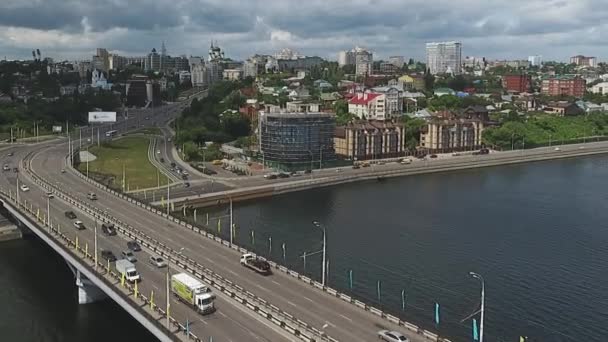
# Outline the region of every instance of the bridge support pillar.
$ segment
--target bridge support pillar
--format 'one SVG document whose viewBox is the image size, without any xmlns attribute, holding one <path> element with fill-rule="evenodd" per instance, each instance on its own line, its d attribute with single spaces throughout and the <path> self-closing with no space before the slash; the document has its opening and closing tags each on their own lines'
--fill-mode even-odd
<svg viewBox="0 0 608 342">
<path fill-rule="evenodd" d="M 75 283 L 78 288 L 78 300 L 79 304 L 87 304 L 99 301 L 104 299 L 108 296 L 96 286 L 77 269 L 68 263 L 68 265 L 74 274 L 76 279 Z"/>
</svg>

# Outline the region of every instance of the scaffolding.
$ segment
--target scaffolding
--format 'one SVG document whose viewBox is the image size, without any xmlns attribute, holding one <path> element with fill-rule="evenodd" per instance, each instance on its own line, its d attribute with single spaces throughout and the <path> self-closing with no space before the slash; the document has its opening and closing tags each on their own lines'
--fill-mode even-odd
<svg viewBox="0 0 608 342">
<path fill-rule="evenodd" d="M 327 113 L 261 113 L 259 120 L 260 149 L 265 161 L 286 170 L 300 170 L 322 168 L 324 164 L 333 162 L 336 158 L 334 146 L 335 118 L 333 114 Z"/>
</svg>

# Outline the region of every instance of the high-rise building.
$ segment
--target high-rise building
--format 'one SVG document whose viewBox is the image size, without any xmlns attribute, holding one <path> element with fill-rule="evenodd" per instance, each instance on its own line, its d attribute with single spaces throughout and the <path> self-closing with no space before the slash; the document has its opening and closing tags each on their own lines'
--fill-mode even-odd
<svg viewBox="0 0 608 342">
<path fill-rule="evenodd" d="M 208 85 L 208 72 L 204 62 L 203 58 L 199 57 L 190 57 L 189 59 L 191 78 L 191 82 L 193 87 L 203 87 Z"/>
<path fill-rule="evenodd" d="M 542 64 L 542 56 L 538 55 L 532 55 L 534 56 L 529 56 L 528 59 L 530 66 L 539 66 L 539 68 Z"/>
<path fill-rule="evenodd" d="M 144 69 L 146 71 L 154 71 L 156 72 L 161 71 L 161 57 L 157 52 L 155 48 L 153 48 L 151 52 L 147 56 L 145 60 L 145 64 Z"/>
<path fill-rule="evenodd" d="M 593 67 L 597 66 L 597 58 L 595 57 L 588 57 L 580 55 L 578 55 L 570 58 L 570 62 L 571 64 L 575 64 L 578 66 L 582 66 Z"/>
<path fill-rule="evenodd" d="M 431 74 L 452 74 L 456 75 L 461 74 L 462 48 L 462 44 L 459 42 L 432 42 L 426 44 L 427 66 Z"/>
<path fill-rule="evenodd" d="M 98 69 L 103 71 L 106 72 L 110 70 L 109 66 L 110 62 L 109 58 L 109 54 L 107 50 L 103 48 L 97 48 L 96 51 L 96 55 L 92 57 L 92 65 L 94 69 Z"/>
<path fill-rule="evenodd" d="M 569 96 L 580 97 L 584 96 L 586 88 L 586 81 L 582 77 L 571 75 L 560 75 L 562 76 L 547 77 L 542 80 L 541 91 L 541 95 L 556 96 Z"/>
<path fill-rule="evenodd" d="M 355 49 L 355 59 L 356 75 L 363 76 L 372 74 L 373 69 L 373 53 L 363 48 L 357 47 Z"/>
<path fill-rule="evenodd" d="M 339 66 L 351 65 L 355 65 L 356 62 L 354 49 L 349 51 L 340 51 L 338 54 L 338 62 Z"/>
</svg>

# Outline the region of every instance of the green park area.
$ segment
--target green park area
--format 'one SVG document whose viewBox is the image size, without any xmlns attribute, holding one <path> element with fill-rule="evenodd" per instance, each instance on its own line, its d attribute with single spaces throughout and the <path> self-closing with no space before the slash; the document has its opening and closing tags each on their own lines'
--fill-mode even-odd
<svg viewBox="0 0 608 342">
<path fill-rule="evenodd" d="M 166 185 L 167 180 L 148 159 L 148 151 L 150 139 L 146 137 L 137 136 L 133 136 L 115 140 L 109 143 L 102 144 L 100 147 L 90 147 L 89 152 L 98 158 L 93 161 L 89 162 L 89 176 L 115 189 L 122 189 L 123 169 L 125 176 L 125 191 L 156 187 L 160 181 L 160 185 Z M 81 162 L 79 166 L 79 170 L 86 174 L 87 162 Z"/>
</svg>

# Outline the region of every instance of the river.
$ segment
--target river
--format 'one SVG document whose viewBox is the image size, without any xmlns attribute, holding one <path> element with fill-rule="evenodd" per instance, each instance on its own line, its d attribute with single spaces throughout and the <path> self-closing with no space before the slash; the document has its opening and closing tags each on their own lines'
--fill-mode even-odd
<svg viewBox="0 0 608 342">
<path fill-rule="evenodd" d="M 530 336 L 529 341 L 604 341 L 608 335 L 608 223 L 608 157 L 582 158 L 479 169 L 352 184 L 288 194 L 235 206 L 236 242 L 277 260 L 285 263 L 300 272 L 320 278 L 320 254 L 308 256 L 304 267 L 303 252 L 312 253 L 321 249 L 322 233 L 311 222 L 316 219 L 327 228 L 330 285 L 392 312 L 414 323 L 439 332 L 455 341 L 471 340 L 471 320 L 462 320 L 478 309 L 480 282 L 467 274 L 472 270 L 485 277 L 486 297 L 485 341 L 517 341 L 520 335 Z M 65 341 L 152 340 L 151 336 L 121 309 L 110 301 L 89 305 L 78 305 L 73 277 L 63 261 L 38 240 L 28 239 L 0 244 L 0 298 L 4 309 L 0 311 L 0 330 L 7 341 Z M 216 218 L 226 213 L 224 208 L 210 213 L 212 226 L 216 229 Z M 434 303 L 440 304 L 440 325 L 434 325 Z M 228 237 L 228 220 L 224 216 L 221 235 Z M 349 276 L 352 270 L 352 289 Z"/>
<path fill-rule="evenodd" d="M 305 270 L 302 254 L 321 250 L 323 233 L 310 222 L 317 220 L 326 227 L 328 236 L 329 284 L 397 314 L 406 319 L 459 341 L 472 340 L 471 320 L 463 320 L 479 307 L 481 283 L 468 275 L 472 270 L 484 276 L 486 289 L 485 336 L 487 341 L 517 341 L 520 335 L 528 336 L 530 341 L 606 341 L 608 334 L 608 193 L 608 156 L 551 161 L 408 177 L 352 184 L 288 194 L 235 206 L 236 241 L 278 261 L 283 260 L 283 243 L 285 243 L 285 262 L 293 268 L 320 279 L 320 254 L 307 257 Z M 434 303 L 440 304 L 440 325 L 434 325 Z M 226 237 L 228 233 L 225 227 L 221 233 Z M 215 217 L 226 211 L 209 214 Z"/>
</svg>

